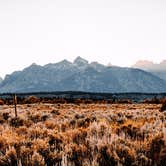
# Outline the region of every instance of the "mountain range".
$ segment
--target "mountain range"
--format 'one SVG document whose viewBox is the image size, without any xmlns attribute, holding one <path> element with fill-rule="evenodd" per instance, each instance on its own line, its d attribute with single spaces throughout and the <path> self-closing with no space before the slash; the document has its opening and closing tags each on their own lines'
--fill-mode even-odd
<svg viewBox="0 0 166 166">
<path fill-rule="evenodd" d="M 161 62 L 157 64 L 158 63 L 154 63 L 151 61 L 143 60 L 139 60 L 141 61 L 135 62 L 137 63 L 132 66 L 133 68 L 137 68 L 150 72 L 159 77 L 162 79 L 166 80 L 166 60 L 164 60 Z"/>
<path fill-rule="evenodd" d="M 134 92 L 151 93 L 166 92 L 166 80 L 157 76 L 153 73 L 136 68 L 128 68 L 112 66 L 106 66 L 101 64 L 97 62 L 88 63 L 88 61 L 78 56 L 72 63 L 66 60 L 56 63 L 52 63 L 42 66 L 38 65 L 34 63 L 21 71 L 16 71 L 11 74 L 6 76 L 4 80 L 0 82 L 0 93 L 13 92 L 38 92 L 64 91 L 76 91 L 99 92 L 106 92 L 110 93 L 121 92 Z"/>
</svg>

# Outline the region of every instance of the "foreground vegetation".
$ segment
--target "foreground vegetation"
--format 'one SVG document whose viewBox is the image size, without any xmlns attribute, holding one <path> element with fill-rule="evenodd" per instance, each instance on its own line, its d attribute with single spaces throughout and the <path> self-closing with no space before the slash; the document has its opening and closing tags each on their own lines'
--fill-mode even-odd
<svg viewBox="0 0 166 166">
<path fill-rule="evenodd" d="M 66 104 L 68 103 L 58 104 L 41 103 L 31 104 L 21 104 L 17 106 L 18 117 L 15 117 L 14 110 L 12 105 L 1 105 L 0 110 L 0 166 L 42 166 L 46 165 L 51 166 L 55 165 L 60 166 L 110 166 L 118 165 L 116 166 L 162 166 L 166 165 L 166 113 L 164 105 L 158 104 L 143 103 L 141 104 L 115 104 L 93 103 L 87 104 L 79 102 L 73 104 Z"/>
</svg>

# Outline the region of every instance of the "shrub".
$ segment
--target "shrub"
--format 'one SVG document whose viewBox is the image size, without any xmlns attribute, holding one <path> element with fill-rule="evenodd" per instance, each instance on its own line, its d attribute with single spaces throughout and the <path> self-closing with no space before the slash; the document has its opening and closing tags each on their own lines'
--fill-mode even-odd
<svg viewBox="0 0 166 166">
<path fill-rule="evenodd" d="M 0 156 L 0 165 L 3 166 L 18 166 L 18 161 L 19 161 L 17 157 L 16 151 L 15 151 L 14 147 L 10 147 L 6 152 L 7 153 L 3 156 Z"/>
<path fill-rule="evenodd" d="M 127 146 L 121 145 L 121 146 L 117 148 L 116 153 L 117 151 L 117 154 L 121 160 L 120 162 L 121 162 L 123 166 L 129 166 L 133 164 L 135 160 L 135 155 L 131 149 Z"/>
<path fill-rule="evenodd" d="M 137 158 L 136 159 L 136 160 L 133 165 L 136 166 L 150 166 L 151 165 L 151 161 L 148 157 L 143 154 L 138 154 Z"/>
<path fill-rule="evenodd" d="M 166 102 L 164 103 L 163 103 L 160 110 L 161 112 L 166 111 Z"/>
<path fill-rule="evenodd" d="M 55 135 L 50 135 L 49 137 L 49 141 L 48 142 L 51 148 L 51 151 L 54 151 L 55 150 L 60 152 L 62 149 L 63 138 L 61 136 L 54 134 Z"/>
<path fill-rule="evenodd" d="M 10 116 L 8 112 L 6 112 L 2 114 L 3 118 L 6 120 L 8 120 Z"/>
<path fill-rule="evenodd" d="M 19 135 L 27 135 L 28 133 L 28 128 L 25 126 L 20 126 L 20 127 L 16 129 L 16 133 Z"/>
<path fill-rule="evenodd" d="M 132 139 L 136 139 L 137 135 L 139 132 L 139 128 L 133 126 L 129 124 L 130 125 L 125 126 L 127 125 L 122 125 L 124 126 L 120 127 L 120 129 L 118 129 L 118 133 L 124 132 L 126 135 L 126 136 L 130 136 Z"/>
<path fill-rule="evenodd" d="M 60 114 L 59 110 L 54 109 L 50 112 L 54 115 L 60 115 Z"/>
<path fill-rule="evenodd" d="M 45 155 L 44 159 L 45 157 L 45 163 L 49 166 L 55 166 L 53 165 L 57 166 L 55 165 L 60 166 L 61 166 L 62 158 L 62 153 L 53 152 L 50 152 L 46 155 Z"/>
<path fill-rule="evenodd" d="M 65 132 L 67 130 L 68 126 L 66 123 L 62 123 L 60 126 L 61 132 Z"/>
<path fill-rule="evenodd" d="M 0 101 L 0 105 L 4 105 L 4 102 L 1 98 Z"/>
<path fill-rule="evenodd" d="M 16 118 L 11 118 L 10 121 L 10 125 L 13 127 L 19 127 L 24 125 L 24 120 L 18 117 L 14 117 Z"/>
<path fill-rule="evenodd" d="M 77 130 L 72 133 L 72 137 L 73 143 L 75 143 L 79 145 L 80 144 L 85 144 L 87 135 L 87 131 L 83 129 L 78 129 L 80 130 Z"/>
<path fill-rule="evenodd" d="M 45 123 L 46 128 L 54 130 L 52 129 L 56 129 L 54 128 L 57 127 L 57 123 L 56 125 L 55 121 L 51 120 L 47 120 Z"/>
<path fill-rule="evenodd" d="M 34 153 L 32 156 L 32 165 L 37 166 L 45 166 L 44 159 L 43 158 L 39 153 L 35 152 Z"/>
<path fill-rule="evenodd" d="M 28 119 L 29 119 L 35 123 L 37 123 L 41 121 L 42 121 L 42 116 L 38 113 L 34 114 L 30 114 L 28 115 Z"/>
<path fill-rule="evenodd" d="M 5 121 L 6 120 L 2 117 L 4 116 L 0 114 L 0 124 L 3 124 Z"/>
<path fill-rule="evenodd" d="M 132 104 L 133 103 L 132 100 L 126 99 L 120 99 L 122 100 L 118 100 L 117 103 L 126 104 Z"/>
<path fill-rule="evenodd" d="M 156 97 L 155 97 L 151 99 L 146 99 L 142 102 L 144 103 L 149 104 L 159 104 L 160 103 L 160 99 L 159 99 Z"/>
<path fill-rule="evenodd" d="M 50 116 L 46 114 L 41 116 L 41 121 L 43 121 L 43 122 L 47 120 L 49 117 Z"/>
<path fill-rule="evenodd" d="M 40 101 L 40 99 L 35 96 L 29 96 L 29 97 L 25 99 L 25 103 L 27 104 L 31 104 L 36 103 Z"/>
<path fill-rule="evenodd" d="M 8 146 L 7 141 L 5 138 L 1 137 L 0 138 L 0 148 L 1 152 L 4 152 Z"/>
<path fill-rule="evenodd" d="M 82 114 L 75 114 L 75 119 L 83 119 L 85 116 Z"/>
<path fill-rule="evenodd" d="M 159 166 L 166 165 L 166 147 L 162 149 L 160 153 L 159 161 L 157 165 Z"/>
<path fill-rule="evenodd" d="M 97 157 L 97 161 L 99 165 L 100 166 L 110 166 L 108 165 L 113 166 L 117 166 L 118 164 L 119 159 L 117 155 L 112 149 L 112 148 L 107 145 L 103 145 L 99 148 L 99 152 Z"/>
<path fill-rule="evenodd" d="M 77 126 L 80 127 L 87 128 L 90 124 L 90 119 L 88 118 L 84 118 L 86 119 L 79 119 L 77 122 Z"/>
<path fill-rule="evenodd" d="M 25 166 L 31 165 L 31 160 L 33 153 L 33 149 L 31 147 L 21 146 L 20 153 L 20 157 L 22 166 L 26 165 Z"/>
<path fill-rule="evenodd" d="M 42 129 L 39 127 L 32 127 L 34 128 L 30 128 L 29 131 L 29 138 L 33 140 L 38 139 L 36 138 L 40 138 L 43 139 L 47 136 L 48 132 L 46 129 Z"/>
<path fill-rule="evenodd" d="M 71 119 L 69 122 L 69 127 L 73 129 L 75 128 L 76 124 L 76 120 L 75 119 Z"/>
<path fill-rule="evenodd" d="M 82 166 L 83 165 L 83 161 L 85 160 L 88 155 L 89 155 L 90 158 L 90 154 L 88 154 L 88 152 L 87 148 L 83 145 L 77 146 L 79 145 L 73 144 L 71 144 L 69 148 L 68 155 L 69 162 L 70 160 L 73 164 L 72 165 Z"/>
<path fill-rule="evenodd" d="M 160 154 L 160 153 L 162 149 L 165 145 L 165 141 L 162 136 L 159 135 L 159 136 L 154 137 L 151 142 L 150 147 L 150 157 L 152 160 L 152 162 L 155 166 L 156 161 L 158 161 Z"/>
</svg>

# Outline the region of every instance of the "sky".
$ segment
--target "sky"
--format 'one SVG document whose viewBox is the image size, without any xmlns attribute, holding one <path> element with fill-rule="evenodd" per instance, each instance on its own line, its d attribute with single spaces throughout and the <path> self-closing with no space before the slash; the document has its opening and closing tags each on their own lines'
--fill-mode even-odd
<svg viewBox="0 0 166 166">
<path fill-rule="evenodd" d="M 21 70 L 34 62 L 40 65 L 43 65 L 49 63 L 55 63 L 64 59 L 71 61 L 73 61 L 78 55 L 86 59 L 90 62 L 97 61 L 103 64 L 112 63 L 110 64 L 121 66 L 130 66 L 140 59 L 153 61 L 157 63 L 166 58 L 166 1 L 164 0 L 4 0 L 6 1 L 0 0 L 0 76 L 4 77 L 6 73 L 9 74 L 16 70 Z"/>
</svg>

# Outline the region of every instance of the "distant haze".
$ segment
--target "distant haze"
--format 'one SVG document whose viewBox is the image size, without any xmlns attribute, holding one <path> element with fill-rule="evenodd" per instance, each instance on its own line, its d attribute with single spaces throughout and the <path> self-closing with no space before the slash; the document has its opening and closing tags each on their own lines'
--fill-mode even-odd
<svg viewBox="0 0 166 166">
<path fill-rule="evenodd" d="M 55 63 L 63 59 L 67 59 L 72 62 L 78 55 L 90 61 L 97 61 L 104 64 L 110 63 L 114 65 L 123 66 L 131 66 L 138 60 L 146 60 L 158 63 L 166 58 L 166 49 L 165 45 L 166 41 L 166 1 L 162 0 L 83 0 L 27 0 L 6 0 L 0 2 L 0 76 L 5 77 L 3 76 L 16 70 L 20 70 L 34 62 L 40 65 L 43 65 L 49 63 Z"/>
</svg>

